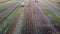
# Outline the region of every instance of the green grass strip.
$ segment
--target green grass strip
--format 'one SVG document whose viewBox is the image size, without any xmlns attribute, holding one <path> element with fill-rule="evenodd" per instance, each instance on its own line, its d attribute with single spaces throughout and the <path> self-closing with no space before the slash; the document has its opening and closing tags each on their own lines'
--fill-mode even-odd
<svg viewBox="0 0 60 34">
<path fill-rule="evenodd" d="M 22 34 L 23 29 L 24 25 L 24 14 L 22 14 L 21 17 L 19 25 L 20 31 L 19 29 L 19 34 Z"/>
<path fill-rule="evenodd" d="M 52 16 L 58 20 L 60 20 L 60 17 L 55 13 L 51 10 L 47 9 L 47 14 L 49 12 Z"/>
<path fill-rule="evenodd" d="M 20 24 L 20 30 L 19 34 L 23 34 L 24 24 L 25 16 L 24 15 L 26 12 L 26 10 L 27 6 L 24 7 L 23 15 L 21 17 Z"/>
<path fill-rule="evenodd" d="M 8 26 L 9 26 L 14 17 L 17 13 L 19 10 L 20 6 L 16 8 L 13 12 L 6 20 L 2 25 L 2 27 L 0 29 L 0 34 L 3 34 Z"/>
<path fill-rule="evenodd" d="M 34 17 L 34 25 L 35 23 L 36 34 L 40 33 L 38 32 L 39 30 L 40 29 L 36 26 L 38 25 L 37 22 L 35 14 Z M 33 14 L 34 14 L 34 13 L 33 12 Z"/>
</svg>

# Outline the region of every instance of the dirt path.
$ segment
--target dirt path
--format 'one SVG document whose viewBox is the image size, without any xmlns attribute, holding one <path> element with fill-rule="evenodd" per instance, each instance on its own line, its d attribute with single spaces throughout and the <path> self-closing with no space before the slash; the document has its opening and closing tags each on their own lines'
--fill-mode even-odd
<svg viewBox="0 0 60 34">
<path fill-rule="evenodd" d="M 27 8 L 25 15 L 24 27 L 23 34 L 36 34 L 36 32 L 34 22 L 32 10 L 31 3 L 29 1 Z"/>
</svg>

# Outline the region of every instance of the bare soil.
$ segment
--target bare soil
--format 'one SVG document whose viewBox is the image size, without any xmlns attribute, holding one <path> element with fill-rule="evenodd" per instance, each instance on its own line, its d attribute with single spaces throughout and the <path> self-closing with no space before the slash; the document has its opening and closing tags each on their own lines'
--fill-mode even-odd
<svg viewBox="0 0 60 34">
<path fill-rule="evenodd" d="M 34 22 L 32 10 L 31 3 L 29 2 L 26 13 L 25 14 L 25 20 L 23 33 L 26 34 L 36 34 L 36 32 Z"/>
</svg>

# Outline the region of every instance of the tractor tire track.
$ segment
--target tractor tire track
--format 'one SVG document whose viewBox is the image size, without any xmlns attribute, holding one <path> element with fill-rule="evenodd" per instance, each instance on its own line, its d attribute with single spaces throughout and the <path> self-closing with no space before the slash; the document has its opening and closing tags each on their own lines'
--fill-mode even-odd
<svg viewBox="0 0 60 34">
<path fill-rule="evenodd" d="M 33 16 L 32 9 L 30 1 L 29 2 L 27 8 L 25 15 L 25 20 L 24 23 L 25 21 L 24 26 L 23 34 L 36 34 L 36 32 L 34 22 Z"/>
</svg>

